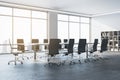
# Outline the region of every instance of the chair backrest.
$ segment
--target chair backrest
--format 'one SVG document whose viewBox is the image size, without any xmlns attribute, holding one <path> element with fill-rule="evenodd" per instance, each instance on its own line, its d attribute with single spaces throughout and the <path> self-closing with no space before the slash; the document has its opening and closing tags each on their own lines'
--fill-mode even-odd
<svg viewBox="0 0 120 80">
<path fill-rule="evenodd" d="M 52 56 L 56 56 L 54 55 L 59 54 L 59 39 L 50 39 L 49 48 L 49 55 Z"/>
<path fill-rule="evenodd" d="M 32 46 L 32 50 L 37 51 L 39 51 L 39 39 L 32 39 L 31 43 L 33 43 Z"/>
<path fill-rule="evenodd" d="M 80 54 L 86 51 L 86 39 L 79 39 L 78 48 L 78 54 Z"/>
<path fill-rule="evenodd" d="M 60 44 L 59 45 L 59 49 L 62 49 L 62 45 Z M 57 39 L 60 41 L 58 42 L 61 43 L 61 39 Z"/>
<path fill-rule="evenodd" d="M 44 39 L 44 43 L 48 43 L 48 39 Z M 49 48 L 48 47 L 46 44 L 44 47 L 45 50 Z"/>
<path fill-rule="evenodd" d="M 94 39 L 93 50 L 93 52 L 97 51 L 98 39 Z"/>
<path fill-rule="evenodd" d="M 101 45 L 101 49 L 100 52 L 107 51 L 107 49 L 108 39 L 102 39 Z"/>
<path fill-rule="evenodd" d="M 17 39 L 17 50 L 20 51 L 24 52 L 25 51 L 24 40 L 22 39 Z"/>
<path fill-rule="evenodd" d="M 63 42 L 66 43 L 68 42 L 68 39 L 64 39 Z M 65 44 L 64 47 L 65 48 L 67 49 L 68 48 L 68 44 Z"/>
<path fill-rule="evenodd" d="M 69 42 L 67 50 L 68 50 L 68 54 L 73 53 L 74 41 L 74 39 L 69 39 Z"/>
</svg>

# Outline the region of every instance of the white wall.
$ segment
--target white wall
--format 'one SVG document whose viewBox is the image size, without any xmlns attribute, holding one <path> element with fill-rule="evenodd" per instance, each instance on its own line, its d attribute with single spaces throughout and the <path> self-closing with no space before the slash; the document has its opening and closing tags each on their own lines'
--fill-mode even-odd
<svg viewBox="0 0 120 80">
<path fill-rule="evenodd" d="M 48 15 L 48 22 L 49 30 L 48 28 L 49 32 L 48 31 L 49 34 L 49 38 L 57 38 L 57 25 L 58 27 L 57 22 L 57 13 L 49 12 Z"/>
<path fill-rule="evenodd" d="M 91 30 L 92 34 L 91 32 L 91 37 L 92 41 L 91 39 L 92 43 L 96 37 L 97 38 L 99 39 L 99 44 L 101 41 L 101 32 L 104 31 L 118 31 L 118 29 L 114 28 L 112 27 L 114 26 L 111 26 L 104 24 L 101 22 L 96 19 L 98 18 L 92 18 L 91 25 Z M 104 20 L 104 19 L 103 18 L 103 20 Z"/>
</svg>

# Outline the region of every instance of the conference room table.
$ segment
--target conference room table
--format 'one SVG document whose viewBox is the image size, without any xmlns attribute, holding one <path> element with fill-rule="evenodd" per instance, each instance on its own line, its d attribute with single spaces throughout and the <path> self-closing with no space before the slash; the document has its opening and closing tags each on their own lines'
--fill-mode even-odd
<svg viewBox="0 0 120 80">
<path fill-rule="evenodd" d="M 39 51 L 36 51 L 35 49 L 36 49 L 36 45 L 39 45 L 39 46 L 48 46 L 49 45 L 49 43 L 41 43 L 40 45 L 39 43 L 29 43 L 29 44 L 23 44 L 23 43 L 19 43 L 19 44 L 13 44 L 13 45 L 25 45 L 25 46 L 35 46 L 34 48 L 34 50 L 30 50 L 30 51 L 28 50 L 29 52 L 33 52 L 34 53 L 34 61 L 36 61 L 37 60 L 37 52 L 48 52 L 49 50 L 39 50 Z M 93 43 L 86 43 L 86 59 L 88 59 L 88 53 L 89 53 L 89 45 L 91 45 L 92 44 L 93 45 Z M 63 49 L 65 44 L 68 44 L 68 43 L 60 43 L 60 45 L 62 45 Z M 74 45 L 76 45 L 77 46 L 78 45 L 78 43 L 74 43 Z M 75 47 L 77 49 L 77 47 Z M 64 49 L 63 50 L 64 50 Z"/>
<path fill-rule="evenodd" d="M 34 59 L 36 62 L 37 58 L 37 52 L 48 52 L 48 50 L 42 50 L 36 51 L 35 48 L 36 50 L 36 45 L 43 46 L 48 46 L 50 44 L 48 43 L 42 43 L 40 44 L 36 43 L 32 43 L 31 46 L 34 45 L 35 45 L 33 52 L 34 52 Z"/>
<path fill-rule="evenodd" d="M 14 46 L 22 45 L 20 46 L 24 45 L 25 47 L 25 53 L 29 53 L 33 52 L 34 54 L 34 61 L 38 60 L 37 59 L 37 52 L 47 52 L 44 50 L 45 51 L 41 50 L 36 51 L 36 49 L 37 45 L 42 46 L 48 46 L 50 44 L 46 43 L 40 43 L 42 44 L 36 43 L 30 43 L 26 44 L 22 43 L 19 43 L 15 44 L 10 44 Z M 31 49 L 28 49 L 28 47 L 31 47 Z M 34 46 L 33 49 L 32 51 L 32 46 Z M 27 50 L 26 48 L 27 46 Z M 17 47 L 16 48 L 17 50 Z"/>
</svg>

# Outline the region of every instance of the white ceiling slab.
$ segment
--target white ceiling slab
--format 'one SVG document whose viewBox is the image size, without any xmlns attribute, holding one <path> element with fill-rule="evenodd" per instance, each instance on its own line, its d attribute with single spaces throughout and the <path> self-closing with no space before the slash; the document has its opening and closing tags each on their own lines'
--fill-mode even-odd
<svg viewBox="0 0 120 80">
<path fill-rule="evenodd" d="M 0 1 L 14 3 L 18 4 L 22 4 L 26 5 L 39 7 L 51 9 L 65 11 L 78 13 L 83 14 L 89 14 L 97 16 L 98 15 L 103 15 L 112 13 L 117 12 L 119 12 L 120 10 L 120 0 L 0 0 Z"/>
</svg>

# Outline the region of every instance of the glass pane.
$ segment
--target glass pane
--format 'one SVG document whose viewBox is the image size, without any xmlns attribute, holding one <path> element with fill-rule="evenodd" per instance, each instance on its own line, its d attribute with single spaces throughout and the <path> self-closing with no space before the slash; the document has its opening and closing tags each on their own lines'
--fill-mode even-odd
<svg viewBox="0 0 120 80">
<path fill-rule="evenodd" d="M 81 38 L 87 39 L 87 42 L 89 42 L 89 24 L 81 24 Z"/>
<path fill-rule="evenodd" d="M 32 20 L 32 38 L 39 39 L 39 42 L 42 43 L 43 43 L 43 40 L 46 39 L 47 39 L 47 20 L 33 19 Z"/>
<path fill-rule="evenodd" d="M 47 19 L 47 13 L 45 12 L 36 11 L 32 11 L 32 17 L 35 18 L 40 18 Z"/>
<path fill-rule="evenodd" d="M 81 17 L 81 22 L 88 23 L 90 22 L 89 18 Z"/>
<path fill-rule="evenodd" d="M 58 21 L 58 38 L 60 39 L 68 39 L 68 22 L 66 22 Z M 63 41 L 64 40 L 62 40 L 62 41 Z"/>
<path fill-rule="evenodd" d="M 0 5 L 0 14 L 7 15 L 12 15 L 12 8 L 5 7 L 1 7 Z"/>
<path fill-rule="evenodd" d="M 58 20 L 67 21 L 68 21 L 68 15 L 66 15 L 58 14 Z"/>
<path fill-rule="evenodd" d="M 70 23 L 69 26 L 69 31 L 70 35 L 69 33 L 70 37 L 71 38 L 75 39 L 75 43 L 78 43 L 79 39 L 79 25 L 80 27 L 79 23 Z"/>
<path fill-rule="evenodd" d="M 0 44 L 9 44 L 9 39 L 13 38 L 12 37 L 12 17 L 2 16 L 0 16 L 0 38 L 1 36 L 0 40 Z M 11 46 L 7 45 L 2 46 L 4 45 L 0 46 L 0 53 L 10 53 L 10 47 Z"/>
<path fill-rule="evenodd" d="M 69 16 L 69 21 L 78 22 L 80 22 L 80 18 L 76 16 Z"/>
<path fill-rule="evenodd" d="M 31 13 L 31 11 L 30 10 L 20 9 L 14 8 L 14 16 L 18 16 L 25 17 L 30 17 Z"/>
<path fill-rule="evenodd" d="M 30 30 L 30 26 L 31 22 L 30 24 L 30 19 L 24 18 L 20 18 L 14 17 L 14 31 L 13 29 L 14 35 L 14 42 L 16 45 L 17 41 L 16 43 L 17 39 L 24 39 L 24 43 L 27 44 L 30 42 L 30 33 L 31 35 Z"/>
</svg>

